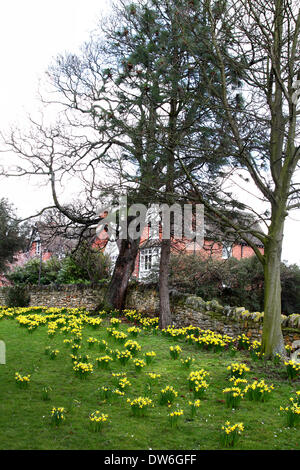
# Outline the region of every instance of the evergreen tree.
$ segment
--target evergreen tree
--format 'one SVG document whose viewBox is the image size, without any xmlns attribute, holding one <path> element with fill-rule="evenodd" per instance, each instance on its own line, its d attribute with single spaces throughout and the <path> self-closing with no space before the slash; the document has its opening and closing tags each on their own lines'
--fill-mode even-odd
<svg viewBox="0 0 300 470">
<path fill-rule="evenodd" d="M 3 273 L 7 268 L 7 264 L 14 261 L 16 253 L 24 248 L 26 244 L 26 227 L 21 227 L 14 213 L 14 210 L 11 204 L 6 199 L 2 198 L 0 201 L 0 272 Z"/>
</svg>

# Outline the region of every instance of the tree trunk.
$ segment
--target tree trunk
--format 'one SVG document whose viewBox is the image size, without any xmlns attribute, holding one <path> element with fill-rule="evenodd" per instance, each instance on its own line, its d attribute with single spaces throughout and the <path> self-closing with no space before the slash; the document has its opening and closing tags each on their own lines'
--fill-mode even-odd
<svg viewBox="0 0 300 470">
<path fill-rule="evenodd" d="M 167 328 L 171 323 L 171 315 L 169 293 L 169 267 L 171 247 L 171 242 L 170 238 L 165 240 L 162 240 L 161 247 L 160 267 L 159 286 L 160 310 L 159 323 L 159 327 L 162 329 Z"/>
<path fill-rule="evenodd" d="M 286 355 L 283 336 L 281 326 L 281 280 L 280 276 L 281 268 L 281 256 L 282 244 L 283 222 L 277 232 L 277 236 L 271 237 L 270 241 L 266 244 L 265 251 L 264 282 L 264 316 L 262 340 L 262 353 L 264 353 L 264 358 L 269 359 L 273 357 L 278 353 L 282 356 Z"/>
<path fill-rule="evenodd" d="M 140 240 L 139 238 L 135 240 L 129 240 L 125 239 L 121 241 L 120 251 L 116 263 L 112 278 L 105 296 L 105 304 L 107 308 L 115 309 L 121 311 L 125 306 L 126 294 L 129 281 L 134 270 L 136 257 L 138 253 Z"/>
</svg>

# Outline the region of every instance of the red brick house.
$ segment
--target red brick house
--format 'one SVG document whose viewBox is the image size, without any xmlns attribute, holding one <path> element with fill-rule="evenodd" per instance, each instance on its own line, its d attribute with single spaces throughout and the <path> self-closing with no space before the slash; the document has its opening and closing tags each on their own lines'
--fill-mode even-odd
<svg viewBox="0 0 300 470">
<path fill-rule="evenodd" d="M 196 242 L 186 239 L 172 240 L 172 253 L 198 254 L 205 258 L 210 256 L 216 259 L 226 259 L 233 257 L 237 259 L 248 258 L 254 255 L 254 250 L 245 242 L 234 238 L 223 240 L 224 236 L 219 229 L 215 228 L 210 224 L 204 236 L 203 246 L 199 246 Z M 158 269 L 160 256 L 160 247 L 162 234 L 160 229 L 159 238 L 152 238 L 151 233 L 151 224 L 147 224 L 142 233 L 139 252 L 136 259 L 133 275 L 134 278 L 141 281 L 145 280 Z M 113 267 L 117 258 L 119 250 L 117 241 L 109 241 L 107 234 L 103 231 L 100 235 L 100 239 L 96 240 L 95 244 L 102 247 L 104 253 L 108 255 L 111 259 Z M 261 242 L 250 234 L 251 240 L 263 254 L 264 248 Z"/>
<path fill-rule="evenodd" d="M 206 231 L 204 238 L 203 246 L 199 246 L 196 242 L 186 239 L 172 239 L 172 253 L 200 254 L 203 257 L 212 257 L 215 259 L 225 259 L 232 257 L 237 259 L 248 258 L 254 255 L 253 249 L 243 241 L 234 239 L 230 240 L 226 240 L 220 230 L 210 224 L 206 224 Z M 60 258 L 64 257 L 69 250 L 74 246 L 74 241 L 67 240 L 61 236 L 53 236 L 44 224 L 37 224 L 33 229 L 28 243 L 28 247 L 26 251 L 18 254 L 14 263 L 10 265 L 10 268 L 23 265 L 30 260 L 36 258 L 46 261 L 53 256 Z M 161 230 L 159 230 L 159 238 L 153 238 L 151 234 L 151 223 L 145 226 L 141 236 L 139 252 L 136 259 L 133 277 L 140 281 L 146 280 L 151 275 L 158 270 L 160 255 L 160 246 L 162 235 Z M 107 233 L 104 229 L 101 233 L 94 237 L 93 246 L 101 249 L 103 253 L 109 256 L 113 267 L 118 256 L 119 250 L 119 245 L 118 241 L 110 241 Z M 263 245 L 251 235 L 253 241 L 262 253 L 264 252 Z M 0 286 L 5 282 L 5 276 L 0 277 Z"/>
<path fill-rule="evenodd" d="M 44 224 L 36 224 L 32 229 L 30 237 L 25 251 L 16 254 L 14 262 L 8 264 L 8 270 L 11 270 L 17 267 L 24 266 L 29 261 L 33 259 L 38 259 L 44 262 L 55 256 L 60 259 L 65 256 L 65 255 L 70 248 L 70 241 L 65 240 L 63 237 L 53 236 Z M 0 286 L 6 285 L 9 283 L 5 276 L 6 275 L 0 275 Z"/>
</svg>

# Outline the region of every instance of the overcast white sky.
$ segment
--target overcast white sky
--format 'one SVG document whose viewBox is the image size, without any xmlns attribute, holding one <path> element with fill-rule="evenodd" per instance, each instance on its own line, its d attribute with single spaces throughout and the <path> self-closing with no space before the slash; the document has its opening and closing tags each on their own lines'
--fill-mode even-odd
<svg viewBox="0 0 300 470">
<path fill-rule="evenodd" d="M 1 63 L 0 86 L 0 126 L 2 130 L 9 129 L 15 122 L 20 128 L 27 120 L 27 115 L 35 112 L 40 106 L 38 95 L 39 79 L 43 83 L 44 72 L 57 55 L 66 51 L 77 52 L 84 41 L 88 39 L 91 31 L 95 29 L 101 16 L 108 14 L 111 0 L 12 0 L 0 3 L 0 59 Z M 2 179 L 0 181 L 0 197 L 6 196 L 15 206 L 19 215 L 23 217 L 32 215 L 33 211 L 51 203 L 49 187 L 36 188 L 17 179 Z M 0 155 L 0 162 L 4 155 Z"/>
<path fill-rule="evenodd" d="M 67 51 L 77 51 L 81 44 L 88 39 L 90 32 L 95 29 L 100 15 L 108 13 L 111 0 L 11 0 L 1 2 L 0 11 L 0 59 L 1 63 L 0 86 L 0 129 L 5 129 L 16 121 L 20 124 L 27 114 L 35 111 L 39 105 L 37 92 L 39 80 L 54 57 L 58 54 Z M 29 184 L 21 184 L 19 180 L 13 179 L 6 180 L 0 179 L 0 197 L 7 197 L 15 206 L 20 217 L 31 215 L 33 210 L 39 210 L 46 204 L 51 203 L 50 195 L 46 187 L 33 189 Z M 292 213 L 287 217 L 283 255 L 283 259 L 300 265 L 300 250 L 298 242 L 300 227 L 300 211 Z"/>
</svg>

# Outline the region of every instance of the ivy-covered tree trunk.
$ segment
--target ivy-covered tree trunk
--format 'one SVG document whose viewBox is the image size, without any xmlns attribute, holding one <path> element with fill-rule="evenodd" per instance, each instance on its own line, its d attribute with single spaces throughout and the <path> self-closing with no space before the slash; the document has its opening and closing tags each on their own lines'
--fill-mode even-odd
<svg viewBox="0 0 300 470">
<path fill-rule="evenodd" d="M 135 240 L 127 239 L 122 240 L 119 253 L 114 270 L 111 281 L 105 296 L 105 307 L 112 309 L 121 310 L 125 307 L 126 295 L 128 284 L 134 270 L 135 262 L 138 253 L 140 240 L 139 238 Z"/>
</svg>

